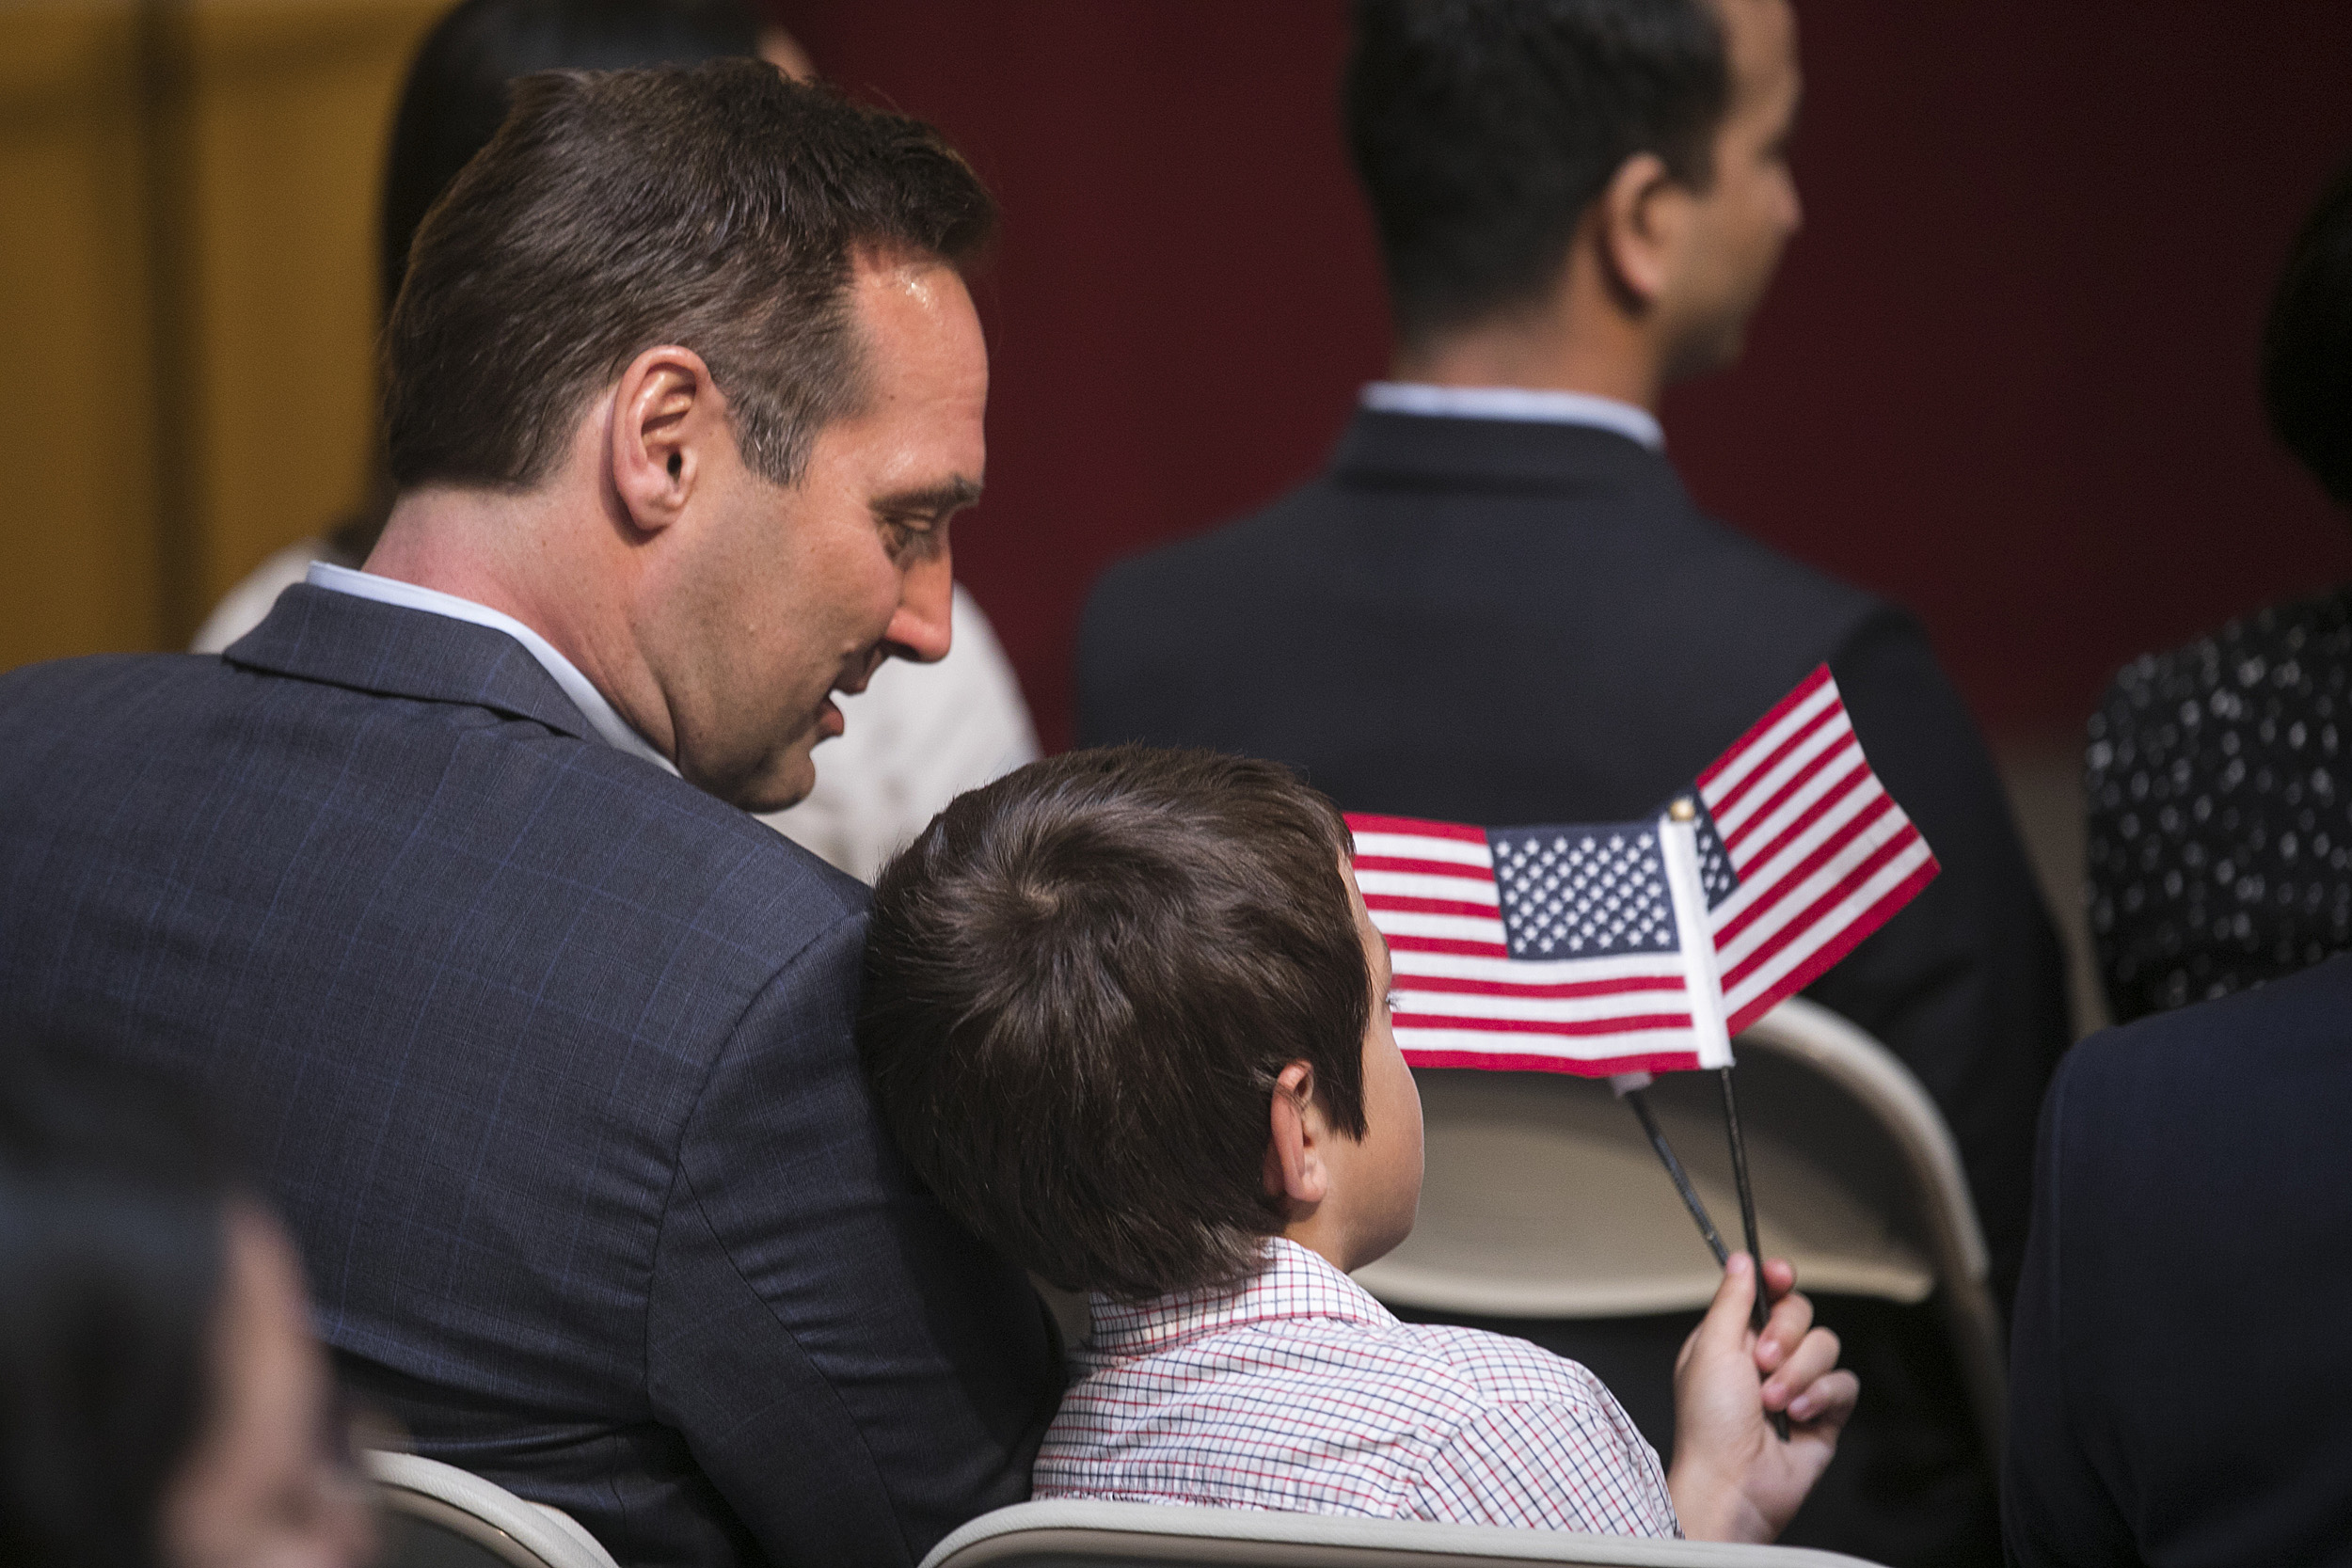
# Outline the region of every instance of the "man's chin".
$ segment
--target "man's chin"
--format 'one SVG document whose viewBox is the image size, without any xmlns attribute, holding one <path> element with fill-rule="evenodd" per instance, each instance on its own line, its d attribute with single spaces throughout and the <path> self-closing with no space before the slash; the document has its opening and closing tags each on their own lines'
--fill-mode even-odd
<svg viewBox="0 0 2352 1568">
<path fill-rule="evenodd" d="M 770 759 L 762 768 L 731 781 L 705 781 L 689 777 L 689 782 L 748 813 L 764 816 L 783 811 L 803 801 L 813 791 L 817 775 L 807 744 L 797 744 L 788 751 Z"/>
</svg>

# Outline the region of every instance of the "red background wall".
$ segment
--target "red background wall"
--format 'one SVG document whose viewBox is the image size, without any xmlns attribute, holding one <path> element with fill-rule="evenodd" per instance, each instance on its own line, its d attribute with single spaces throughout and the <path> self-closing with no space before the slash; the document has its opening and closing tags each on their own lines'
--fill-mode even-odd
<svg viewBox="0 0 2352 1568">
<path fill-rule="evenodd" d="M 2266 601 L 2352 576 L 2352 532 L 2265 433 L 2254 387 L 2260 319 L 2287 242 L 2330 169 L 2352 150 L 2352 4 L 2320 0 L 1805 0 L 1799 6 L 1808 92 L 1795 161 L 1809 216 L 1737 370 L 1676 392 L 1665 412 L 1670 451 L 1704 504 L 1770 542 L 1914 607 L 1988 729 L 2006 737 L 2074 731 L 2114 666 Z M 1005 203 L 1006 241 L 978 293 L 994 356 L 988 500 L 958 529 L 958 568 L 1004 635 L 1050 747 L 1067 742 L 1070 641 L 1086 588 L 1107 561 L 1245 511 L 1314 469 L 1387 347 L 1380 277 L 1336 128 L 1333 88 L 1345 40 L 1342 0 L 786 0 L 780 9 L 831 77 L 939 124 L 972 158 Z"/>
</svg>

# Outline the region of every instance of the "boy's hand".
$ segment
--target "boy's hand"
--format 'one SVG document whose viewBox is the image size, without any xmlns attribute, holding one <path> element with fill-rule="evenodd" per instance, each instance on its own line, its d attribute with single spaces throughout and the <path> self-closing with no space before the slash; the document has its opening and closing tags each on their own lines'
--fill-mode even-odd
<svg viewBox="0 0 2352 1568">
<path fill-rule="evenodd" d="M 1811 1303 L 1793 1291 L 1794 1269 L 1784 1259 L 1766 1260 L 1766 1285 L 1775 1305 L 1761 1337 L 1751 1331 L 1752 1267 L 1746 1253 L 1734 1253 L 1708 1312 L 1683 1346 L 1676 1367 L 1676 1440 L 1668 1488 L 1687 1538 L 1770 1543 L 1785 1527 L 1827 1465 L 1859 1393 L 1853 1373 L 1835 1370 L 1839 1341 L 1828 1329 L 1811 1328 Z M 1767 1410 L 1786 1410 L 1791 1423 L 1790 1438 L 1781 1442 L 1767 1420 Z"/>
</svg>

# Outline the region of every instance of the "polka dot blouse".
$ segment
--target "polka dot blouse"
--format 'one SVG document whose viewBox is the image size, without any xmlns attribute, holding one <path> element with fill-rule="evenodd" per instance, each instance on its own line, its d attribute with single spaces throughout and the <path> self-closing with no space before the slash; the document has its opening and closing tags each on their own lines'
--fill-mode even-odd
<svg viewBox="0 0 2352 1568">
<path fill-rule="evenodd" d="M 2109 1006 L 2118 1022 L 2256 986 L 2352 947 L 2352 587 L 2311 601 L 2266 610 L 2185 648 L 2141 658 L 2120 673 L 2090 725 L 2087 755 L 2088 911 Z"/>
</svg>

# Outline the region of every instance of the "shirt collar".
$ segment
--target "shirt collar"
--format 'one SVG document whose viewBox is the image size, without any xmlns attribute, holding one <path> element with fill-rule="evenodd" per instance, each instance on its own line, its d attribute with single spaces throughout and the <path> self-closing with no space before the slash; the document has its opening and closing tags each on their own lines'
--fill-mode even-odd
<svg viewBox="0 0 2352 1568">
<path fill-rule="evenodd" d="M 1618 400 L 1586 393 L 1504 387 L 1453 387 L 1421 383 L 1382 381 L 1368 384 L 1361 392 L 1361 406 L 1374 411 L 1435 417 L 1586 425 L 1615 432 L 1657 452 L 1664 449 L 1662 427 L 1649 411 Z"/>
<path fill-rule="evenodd" d="M 1374 1326 L 1395 1326 L 1398 1321 L 1361 1287 L 1319 1255 L 1285 1238 L 1266 1239 L 1262 1267 L 1238 1284 L 1168 1294 L 1139 1303 L 1122 1303 L 1096 1292 L 1089 1298 L 1091 1330 L 1082 1351 L 1089 1357 L 1104 1361 L 1123 1360 L 1166 1352 L 1185 1341 L 1272 1320 L 1318 1318 Z"/>
<path fill-rule="evenodd" d="M 598 737 L 616 750 L 635 755 L 675 776 L 678 768 L 625 721 L 601 692 L 543 636 L 514 617 L 470 600 L 410 583 L 319 561 L 310 563 L 305 580 L 314 587 L 446 617 L 501 631 L 517 641 L 571 700 Z"/>
</svg>

